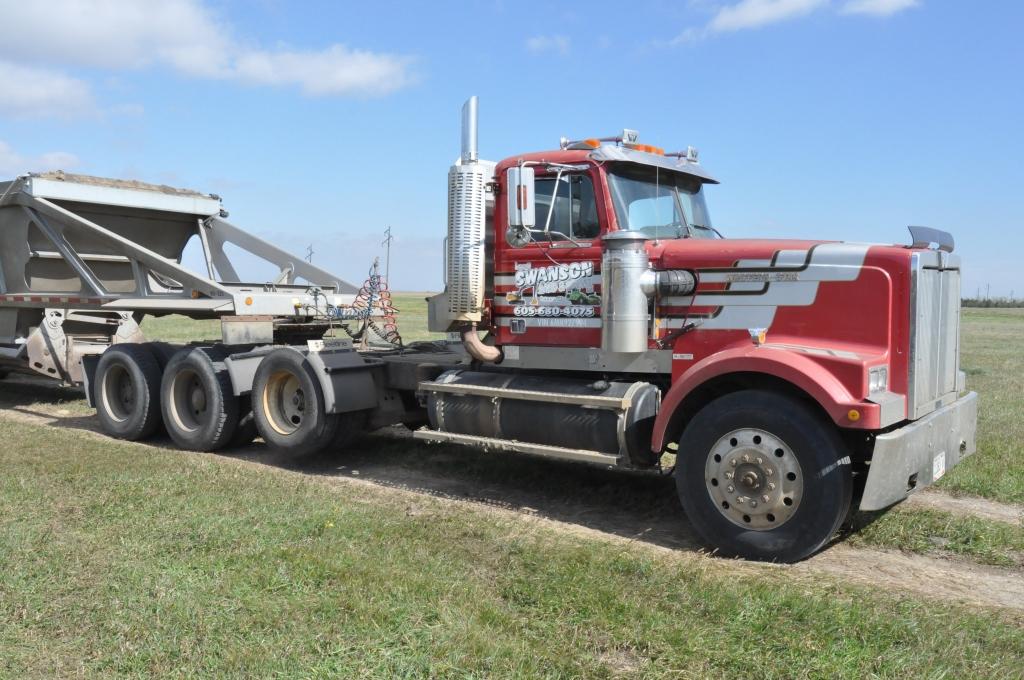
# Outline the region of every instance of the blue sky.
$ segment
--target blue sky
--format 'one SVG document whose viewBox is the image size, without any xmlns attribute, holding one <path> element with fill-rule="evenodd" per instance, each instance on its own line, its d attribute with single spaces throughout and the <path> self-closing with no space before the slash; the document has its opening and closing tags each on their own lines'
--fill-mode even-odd
<svg viewBox="0 0 1024 680">
<path fill-rule="evenodd" d="M 1024 247 L 1024 87 L 1024 4 L 927 0 L 708 0 L 607 3 L 482 2 L 478 3 L 290 3 L 277 0 L 49 1 L 44 3 L 0 2 L 0 175 L 53 167 L 87 173 L 162 182 L 221 194 L 233 222 L 299 252 L 312 242 L 315 262 L 355 282 L 377 253 L 386 224 L 397 234 L 392 257 L 393 288 L 430 291 L 440 285 L 447 168 L 459 152 L 459 107 L 471 93 L 481 96 L 481 156 L 495 160 L 520 152 L 554 147 L 560 135 L 583 137 L 637 128 L 643 141 L 670 148 L 699 147 L 703 165 L 724 182 L 708 195 L 714 224 L 727 235 L 906 242 L 908 223 L 951 230 L 966 264 L 964 292 L 1024 296 L 1018 260 Z"/>
</svg>

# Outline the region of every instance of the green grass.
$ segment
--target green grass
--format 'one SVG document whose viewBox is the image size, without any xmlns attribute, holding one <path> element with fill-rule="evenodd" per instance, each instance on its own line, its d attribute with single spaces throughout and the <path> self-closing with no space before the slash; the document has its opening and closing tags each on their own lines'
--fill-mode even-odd
<svg viewBox="0 0 1024 680">
<path fill-rule="evenodd" d="M 897 508 L 879 516 L 860 515 L 847 539 L 853 545 L 867 545 L 904 550 L 921 554 L 953 554 L 967 557 L 980 563 L 1006 567 L 1024 567 L 1024 526 L 933 510 Z"/>
<path fill-rule="evenodd" d="M 979 393 L 978 452 L 953 469 L 939 486 L 950 492 L 982 496 L 1005 502 L 1024 503 L 1024 350 L 1024 309 L 972 309 L 962 309 L 962 342 L 961 365 L 967 376 L 967 387 Z"/>
<path fill-rule="evenodd" d="M 422 497 L 414 501 L 392 491 L 252 467 L 218 458 L 117 442 L 0 419 L 0 638 L 0 674 L 7 677 L 84 675 L 338 677 L 813 677 L 1020 677 L 1024 628 L 1003 616 L 836 585 L 777 571 L 583 538 Z"/>
</svg>

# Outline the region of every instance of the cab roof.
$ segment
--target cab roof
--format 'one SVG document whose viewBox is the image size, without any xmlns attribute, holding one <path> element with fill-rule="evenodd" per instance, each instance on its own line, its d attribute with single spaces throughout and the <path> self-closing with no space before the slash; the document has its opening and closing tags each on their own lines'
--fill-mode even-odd
<svg viewBox="0 0 1024 680">
<path fill-rule="evenodd" d="M 672 157 L 609 144 L 603 144 L 593 149 L 562 149 L 527 153 L 503 159 L 497 166 L 496 172 L 502 172 L 509 167 L 516 165 L 521 161 L 540 163 L 573 164 L 583 163 L 626 162 L 655 167 L 689 176 L 707 184 L 719 184 L 718 180 L 695 162 L 682 158 Z"/>
</svg>

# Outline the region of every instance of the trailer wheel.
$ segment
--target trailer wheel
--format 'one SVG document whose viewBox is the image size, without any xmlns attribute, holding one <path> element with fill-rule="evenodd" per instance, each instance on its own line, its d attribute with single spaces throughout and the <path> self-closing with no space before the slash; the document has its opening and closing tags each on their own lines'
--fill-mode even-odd
<svg viewBox="0 0 1024 680">
<path fill-rule="evenodd" d="M 366 430 L 367 416 L 366 412 L 351 412 L 338 415 L 338 425 L 331 447 L 336 450 L 341 450 L 346 448 L 364 434 Z"/>
<path fill-rule="evenodd" d="M 234 434 L 228 446 L 230 448 L 244 447 L 252 443 L 259 435 L 251 405 L 251 398 L 248 396 L 239 397 L 239 411 L 240 417 Z"/>
<path fill-rule="evenodd" d="M 305 356 L 292 349 L 278 349 L 268 354 L 260 363 L 255 373 L 252 390 L 253 413 L 258 431 L 268 445 L 293 454 L 310 454 L 319 452 L 333 445 L 340 423 L 339 415 L 326 413 L 322 388 Z"/>
<path fill-rule="evenodd" d="M 238 399 L 233 394 L 229 374 L 221 362 L 215 362 L 211 353 L 201 348 L 186 348 L 173 355 L 165 368 L 161 385 L 161 399 L 164 423 L 169 435 L 180 448 L 197 451 L 214 451 L 224 447 L 234 435 L 239 419 Z"/>
<path fill-rule="evenodd" d="M 103 352 L 97 365 L 95 376 L 96 409 L 103 431 L 113 437 L 134 441 L 149 438 L 161 424 L 160 409 L 160 368 L 156 358 L 147 346 L 139 344 L 122 343 L 110 347 Z"/>
<path fill-rule="evenodd" d="M 747 390 L 722 396 L 701 409 L 688 424 L 680 443 L 675 476 L 682 505 L 695 530 L 722 554 L 760 560 L 794 562 L 811 555 L 831 539 L 846 516 L 851 503 L 852 478 L 848 454 L 833 425 L 798 401 L 784 395 L 760 390 Z"/>
</svg>

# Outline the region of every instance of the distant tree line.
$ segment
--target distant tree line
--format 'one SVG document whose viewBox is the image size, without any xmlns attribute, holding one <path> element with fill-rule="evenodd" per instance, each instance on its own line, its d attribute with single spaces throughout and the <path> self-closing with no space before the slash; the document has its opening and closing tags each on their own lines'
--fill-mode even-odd
<svg viewBox="0 0 1024 680">
<path fill-rule="evenodd" d="M 1014 297 L 995 297 L 993 298 L 981 297 L 975 298 L 962 298 L 962 307 L 992 308 L 1015 308 L 1024 307 L 1024 299 L 1018 299 Z"/>
</svg>

